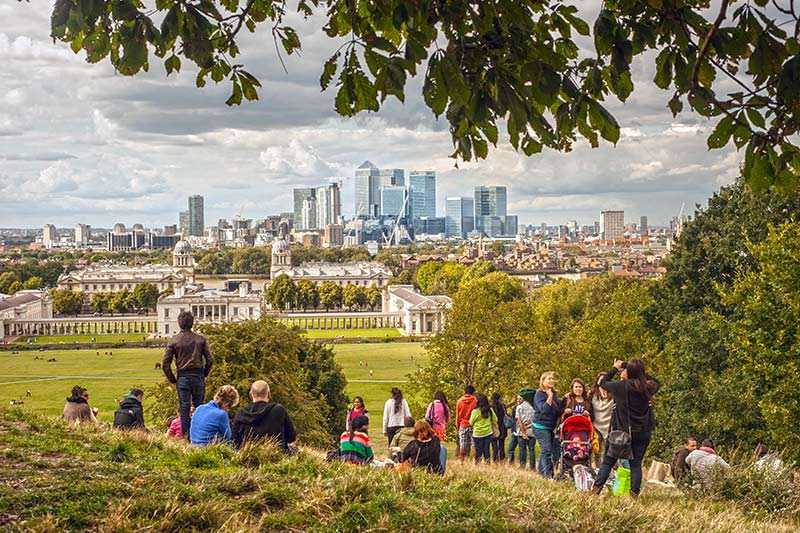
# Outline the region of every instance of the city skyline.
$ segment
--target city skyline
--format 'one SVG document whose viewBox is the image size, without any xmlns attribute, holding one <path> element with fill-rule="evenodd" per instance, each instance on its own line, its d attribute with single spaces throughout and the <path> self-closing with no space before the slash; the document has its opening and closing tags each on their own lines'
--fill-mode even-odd
<svg viewBox="0 0 800 533">
<path fill-rule="evenodd" d="M 621 138 L 616 147 L 605 144 L 594 150 L 581 140 L 569 155 L 546 151 L 531 158 L 514 152 L 503 134 L 484 162 L 457 162 L 448 156 L 453 150 L 446 124 L 433 118 L 416 91 L 409 91 L 404 105 L 390 99 L 382 112 L 346 119 L 335 116 L 332 90 L 320 93 L 318 83 L 322 63 L 330 52 L 328 39 L 301 22 L 297 26 L 304 44 L 303 54 L 286 58 L 288 74 L 283 72 L 271 49 L 248 47 L 242 58 L 264 82 L 261 101 L 230 109 L 224 105 L 226 87 L 210 85 L 201 91 L 194 87 L 194 72 L 188 67 L 166 79 L 160 68 L 134 79 L 116 75 L 108 64 L 92 65 L 49 37 L 49 3 L 0 5 L 0 14 L 7 23 L 0 32 L 0 55 L 6 62 L 0 83 L 0 227 L 40 227 L 45 220 L 65 228 L 81 222 L 97 227 L 110 226 L 118 219 L 158 226 L 176 223 L 175 211 L 190 191 L 205 196 L 206 221 L 240 213 L 249 219 L 292 209 L 292 187 L 309 187 L 333 178 L 342 181 L 342 215 L 353 216 L 355 169 L 366 159 L 381 167 L 434 170 L 437 174 L 437 212 L 442 214 L 446 197 L 465 195 L 476 185 L 491 183 L 506 186 L 514 199 L 507 208 L 525 224 L 574 220 L 590 225 L 602 210 L 623 209 L 635 220 L 646 214 L 651 224 L 665 225 L 685 202 L 690 214 L 695 203 L 703 204 L 720 185 L 732 182 L 742 156 L 729 149 L 708 152 L 704 140 L 712 126 L 686 113 L 674 118 L 664 104 L 666 97 L 647 80 L 653 79 L 653 62 L 639 61 L 632 66 L 634 81 L 643 85 L 624 106 L 612 99 L 607 103 L 622 124 Z"/>
</svg>

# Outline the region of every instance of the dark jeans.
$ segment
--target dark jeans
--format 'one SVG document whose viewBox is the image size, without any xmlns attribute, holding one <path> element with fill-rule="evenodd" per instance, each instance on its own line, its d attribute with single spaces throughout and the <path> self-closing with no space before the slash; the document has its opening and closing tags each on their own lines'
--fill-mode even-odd
<svg viewBox="0 0 800 533">
<path fill-rule="evenodd" d="M 183 438 L 189 439 L 190 419 L 190 409 L 192 405 L 196 408 L 200 406 L 204 401 L 205 393 L 205 385 L 203 373 L 184 373 L 177 376 L 177 390 L 179 405 L 179 409 Z"/>
<path fill-rule="evenodd" d="M 638 495 L 641 489 L 642 479 L 642 464 L 645 453 L 651 438 L 650 432 L 631 433 L 631 439 L 632 457 L 629 461 L 631 473 L 631 494 Z M 616 463 L 618 459 L 605 455 L 594 484 L 598 487 L 603 487 L 610 475 L 612 469 Z"/>
<path fill-rule="evenodd" d="M 518 436 L 519 454 L 519 465 L 524 468 L 526 463 L 527 458 L 531 470 L 535 469 L 534 462 L 535 464 L 535 446 L 536 440 L 533 438 L 529 438 L 525 439 Z"/>
<path fill-rule="evenodd" d="M 493 438 L 491 442 L 492 456 L 493 461 L 497 462 L 501 460 L 505 460 L 505 437 L 501 437 L 499 438 Z"/>
<path fill-rule="evenodd" d="M 554 462 L 558 457 L 556 449 L 555 436 L 552 429 L 541 429 L 533 428 L 534 436 L 539 445 L 540 449 L 538 464 L 538 470 L 541 475 L 546 478 L 553 478 L 554 472 Z"/>
<path fill-rule="evenodd" d="M 482 457 L 486 463 L 490 463 L 490 444 L 493 438 L 491 434 L 485 437 L 473 437 L 473 441 L 475 449 L 475 462 L 478 463 L 480 462 Z"/>
</svg>

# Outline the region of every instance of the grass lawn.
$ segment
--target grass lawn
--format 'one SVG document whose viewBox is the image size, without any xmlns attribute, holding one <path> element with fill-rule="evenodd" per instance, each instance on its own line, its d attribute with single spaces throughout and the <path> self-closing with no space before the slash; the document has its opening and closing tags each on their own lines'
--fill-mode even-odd
<svg viewBox="0 0 800 533">
<path fill-rule="evenodd" d="M 164 379 L 161 371 L 154 368 L 155 363 L 160 361 L 164 350 L 158 348 L 114 349 L 111 357 L 104 355 L 107 350 L 93 350 L 89 349 L 79 350 L 22 351 L 14 355 L 6 351 L 0 351 L 0 405 L 8 405 L 11 399 L 22 399 L 27 409 L 50 415 L 59 415 L 72 386 L 78 384 L 89 389 L 91 406 L 99 408 L 101 420 L 111 421 L 117 400 L 132 387 L 146 388 Z M 347 394 L 363 396 L 370 412 L 380 414 L 391 387 L 401 386 L 405 376 L 419 364 L 427 360 L 421 344 L 403 343 L 385 344 L 333 344 L 337 359 L 349 381 Z M 26 397 L 26 390 L 31 390 L 31 397 Z M 46 361 L 55 357 L 55 363 Z"/>
<path fill-rule="evenodd" d="M 377 337 L 381 338 L 390 337 L 400 337 L 402 333 L 396 328 L 374 328 L 370 329 L 345 329 L 323 330 L 305 330 L 300 333 L 311 339 L 323 339 L 340 337 L 347 338 L 370 338 Z"/>
<path fill-rule="evenodd" d="M 43 336 L 19 337 L 14 344 L 25 344 L 29 342 L 33 344 L 47 344 L 70 343 L 90 343 L 94 337 L 95 342 L 113 343 L 124 342 L 132 342 L 145 340 L 149 337 L 148 334 L 138 333 L 131 333 L 127 334 L 84 335 Z"/>
</svg>

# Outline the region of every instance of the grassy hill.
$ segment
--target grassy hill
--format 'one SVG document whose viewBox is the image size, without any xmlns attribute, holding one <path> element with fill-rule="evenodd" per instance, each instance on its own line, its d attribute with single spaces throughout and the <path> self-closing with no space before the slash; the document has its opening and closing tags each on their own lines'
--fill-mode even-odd
<svg viewBox="0 0 800 533">
<path fill-rule="evenodd" d="M 638 501 L 578 494 L 570 484 L 542 480 L 509 467 L 458 465 L 455 461 L 444 479 L 421 472 L 397 473 L 324 462 L 319 451 L 305 450 L 289 459 L 268 446 L 257 446 L 238 454 L 223 446 L 195 450 L 160 435 L 127 434 L 88 427 L 71 427 L 58 420 L 15 410 L 0 410 L 0 530 L 49 531 L 77 530 L 114 531 L 152 530 L 159 531 L 219 530 L 224 531 L 353 531 L 357 530 L 450 531 L 705 531 L 796 531 L 799 523 L 772 517 L 752 518 L 732 503 L 689 499 L 674 491 L 648 488 Z"/>
</svg>

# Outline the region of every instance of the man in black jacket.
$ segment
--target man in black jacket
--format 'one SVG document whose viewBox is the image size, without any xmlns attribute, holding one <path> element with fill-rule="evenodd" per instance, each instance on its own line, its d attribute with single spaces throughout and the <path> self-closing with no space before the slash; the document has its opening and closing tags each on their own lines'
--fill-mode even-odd
<svg viewBox="0 0 800 533">
<path fill-rule="evenodd" d="M 249 393 L 253 403 L 246 407 L 239 410 L 234 418 L 233 431 L 233 439 L 237 448 L 241 447 L 245 442 L 266 439 L 274 440 L 285 452 L 289 453 L 289 445 L 296 440 L 296 433 L 292 422 L 284 406 L 278 403 L 270 402 L 270 389 L 268 383 L 259 379 L 252 384 Z"/>
<path fill-rule="evenodd" d="M 143 391 L 139 389 L 132 389 L 128 395 L 120 402 L 118 410 L 114 414 L 114 420 L 113 424 L 114 428 L 132 429 L 136 428 L 141 429 L 145 427 L 144 423 L 142 403 L 143 397 Z"/>
<path fill-rule="evenodd" d="M 190 426 L 190 412 L 192 405 L 196 408 L 205 402 L 205 379 L 209 375 L 213 362 L 206 340 L 203 336 L 191 331 L 193 324 L 193 314 L 188 311 L 182 311 L 178 316 L 178 323 L 181 331 L 171 339 L 166 349 L 162 362 L 162 370 L 169 381 L 176 385 L 179 403 L 179 410 L 183 437 L 188 439 Z M 173 358 L 175 362 L 177 378 L 172 370 Z"/>
</svg>

